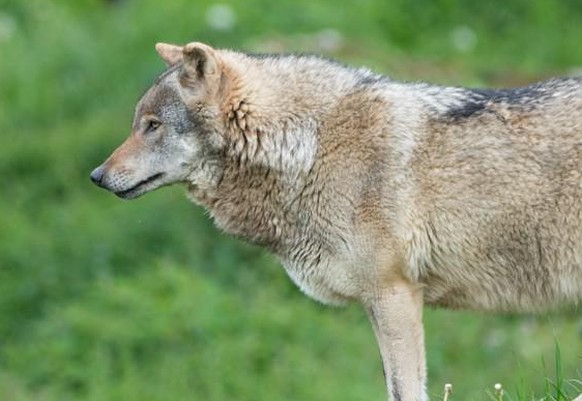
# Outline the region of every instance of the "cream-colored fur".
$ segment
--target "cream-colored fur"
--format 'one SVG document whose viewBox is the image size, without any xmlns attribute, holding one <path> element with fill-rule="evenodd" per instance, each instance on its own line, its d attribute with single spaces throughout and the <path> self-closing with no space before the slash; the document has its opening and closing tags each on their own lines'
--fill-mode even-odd
<svg viewBox="0 0 582 401">
<path fill-rule="evenodd" d="M 277 255 L 293 281 L 308 295 L 325 303 L 359 302 L 367 309 L 380 347 L 389 395 L 395 401 L 426 401 L 422 305 L 502 311 L 535 311 L 563 302 L 578 302 L 582 292 L 582 79 L 553 80 L 518 90 L 488 91 L 395 82 L 366 70 L 350 68 L 312 56 L 253 56 L 192 43 L 184 47 L 160 44 L 155 47 L 170 67 L 139 101 L 130 138 L 91 176 L 96 183 L 124 198 L 133 198 L 161 186 L 178 182 L 186 185 L 192 199 L 207 209 L 220 229 L 265 247 Z"/>
</svg>

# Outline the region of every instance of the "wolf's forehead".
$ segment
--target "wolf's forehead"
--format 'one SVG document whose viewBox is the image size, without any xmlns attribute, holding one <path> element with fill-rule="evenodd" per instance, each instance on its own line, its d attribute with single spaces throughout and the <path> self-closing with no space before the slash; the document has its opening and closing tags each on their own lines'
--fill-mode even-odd
<svg viewBox="0 0 582 401">
<path fill-rule="evenodd" d="M 181 98 L 178 89 L 177 74 L 172 73 L 175 71 L 170 71 L 170 73 L 163 73 L 149 89 L 143 94 L 136 107 L 136 112 L 140 114 L 150 113 L 153 114 L 158 114 L 165 108 L 181 102 Z"/>
</svg>

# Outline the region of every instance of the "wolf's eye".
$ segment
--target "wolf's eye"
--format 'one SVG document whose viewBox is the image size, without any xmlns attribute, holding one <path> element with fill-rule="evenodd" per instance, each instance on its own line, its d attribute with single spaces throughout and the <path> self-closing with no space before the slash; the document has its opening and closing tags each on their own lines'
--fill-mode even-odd
<svg viewBox="0 0 582 401">
<path fill-rule="evenodd" d="M 161 122 L 157 120 L 149 120 L 147 124 L 146 132 L 152 132 L 158 129 L 161 124 Z"/>
</svg>

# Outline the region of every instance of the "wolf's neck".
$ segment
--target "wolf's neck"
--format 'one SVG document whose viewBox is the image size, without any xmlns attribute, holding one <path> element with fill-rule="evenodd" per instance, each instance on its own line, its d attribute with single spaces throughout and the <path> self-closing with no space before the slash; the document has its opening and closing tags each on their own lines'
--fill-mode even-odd
<svg viewBox="0 0 582 401">
<path fill-rule="evenodd" d="M 357 82 L 371 73 L 364 70 L 350 70 L 340 65 L 315 57 L 304 56 L 256 57 L 238 53 L 225 52 L 222 56 L 225 60 L 225 69 L 230 90 L 224 106 L 226 113 L 235 112 L 230 118 L 243 119 L 255 129 L 279 131 L 285 130 L 289 125 L 295 126 L 319 120 L 323 115 L 327 114 L 348 91 L 353 89 Z"/>
<path fill-rule="evenodd" d="M 276 252 L 280 251 L 284 243 L 292 237 L 300 219 L 297 201 L 301 196 L 309 172 L 297 169 L 293 175 L 260 164 L 249 164 L 239 159 L 226 160 L 220 183 L 216 187 L 203 193 L 196 193 L 196 188 L 191 188 L 191 192 L 198 203 L 202 203 L 209 211 L 215 222 L 220 229 L 230 234 L 241 238 L 249 242 L 265 246 Z"/>
<path fill-rule="evenodd" d="M 255 243 L 265 245 L 280 254 L 300 239 L 309 239 L 324 245 L 330 236 L 319 226 L 330 219 L 326 215 L 332 212 L 319 204 L 307 206 L 306 201 L 332 195 L 326 193 L 325 183 L 329 182 L 322 171 L 322 166 L 327 160 L 325 156 L 337 141 L 324 146 L 321 133 L 346 130 L 346 136 L 353 134 L 349 128 L 353 125 L 345 122 L 354 120 L 350 107 L 345 108 L 346 98 L 353 98 L 359 82 L 367 76 L 368 72 L 351 70 L 321 59 L 305 57 L 289 57 L 265 59 L 227 53 L 223 56 L 228 64 L 229 96 L 222 108 L 226 125 L 226 150 L 222 163 L 223 175 L 218 186 L 205 193 L 201 202 L 208 208 L 220 229 Z M 346 195 L 334 194 L 335 199 L 343 199 Z M 347 204 L 334 211 L 347 209 Z M 194 198 L 200 201 L 202 197 L 195 194 Z M 336 204 L 326 200 L 327 205 Z M 333 128 L 338 123 L 342 128 Z"/>
</svg>

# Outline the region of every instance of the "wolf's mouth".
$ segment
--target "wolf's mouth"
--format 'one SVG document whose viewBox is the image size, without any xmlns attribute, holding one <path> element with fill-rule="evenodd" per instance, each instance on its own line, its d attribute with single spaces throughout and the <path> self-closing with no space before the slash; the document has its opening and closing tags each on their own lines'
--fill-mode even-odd
<svg viewBox="0 0 582 401">
<path fill-rule="evenodd" d="M 128 189 L 121 191 L 115 192 L 115 195 L 121 198 L 125 199 L 129 199 L 134 198 L 142 194 L 140 190 L 149 184 L 155 181 L 164 176 L 164 173 L 157 173 L 139 182 L 133 186 Z"/>
</svg>

